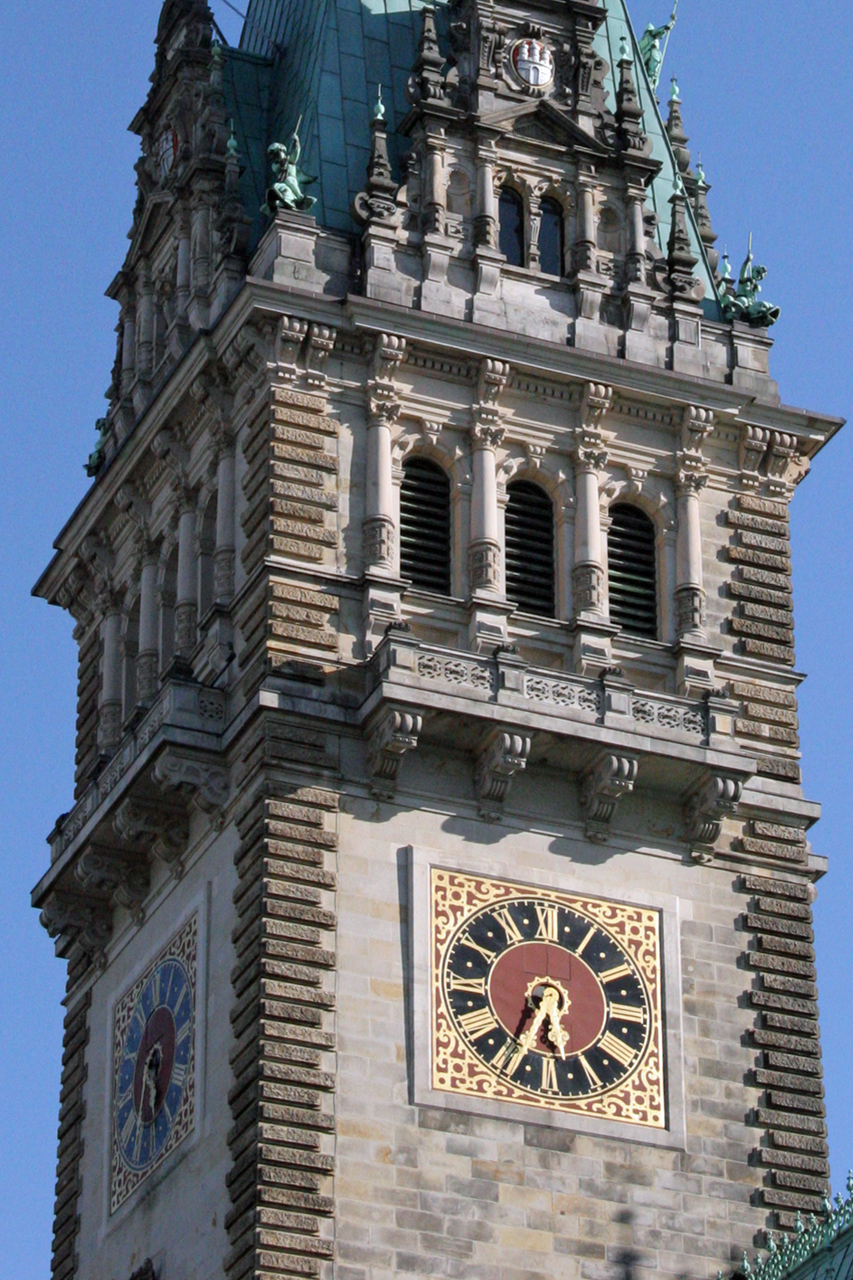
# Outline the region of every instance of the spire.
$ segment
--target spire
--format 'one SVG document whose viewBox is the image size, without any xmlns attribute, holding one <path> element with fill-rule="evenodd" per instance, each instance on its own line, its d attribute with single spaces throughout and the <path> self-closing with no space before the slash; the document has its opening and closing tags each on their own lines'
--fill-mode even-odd
<svg viewBox="0 0 853 1280">
<path fill-rule="evenodd" d="M 676 79 L 674 75 L 671 80 L 672 87 L 669 102 L 669 113 L 666 125 L 666 130 L 678 165 L 679 171 L 685 180 L 685 185 L 689 187 L 691 181 L 696 179 L 690 167 L 691 154 L 687 146 L 689 139 L 685 132 L 681 109 L 681 96 Z"/>
<path fill-rule="evenodd" d="M 365 189 L 356 196 L 353 202 L 353 214 L 357 222 L 364 225 L 379 221 L 388 222 L 396 211 L 396 197 L 397 185 L 393 178 L 388 149 L 387 121 L 381 86 L 379 84 L 371 121 L 371 155 L 367 171 L 367 183 Z"/>
<path fill-rule="evenodd" d="M 618 62 L 619 80 L 617 91 L 617 108 L 616 117 L 626 149 L 636 154 L 649 155 L 653 146 L 643 130 L 643 110 L 639 100 L 633 74 L 633 60 L 630 53 L 627 37 L 623 36 L 620 42 L 620 57 Z"/>
<path fill-rule="evenodd" d="M 407 88 L 407 96 L 414 105 L 445 96 L 445 81 L 442 73 L 445 61 L 439 46 L 435 10 L 431 7 L 425 7 L 422 12 L 422 26 L 416 61 Z"/>
<path fill-rule="evenodd" d="M 710 267 L 716 276 L 718 270 L 719 262 L 719 252 L 713 247 L 718 237 L 713 229 L 707 199 L 707 194 L 710 190 L 700 158 L 696 170 L 696 193 L 694 199 L 694 209 L 698 230 L 705 248 Z"/>
<path fill-rule="evenodd" d="M 697 300 L 697 285 L 702 288 L 701 284 L 695 279 L 694 272 L 698 260 L 692 253 L 686 217 L 687 198 L 680 175 L 676 175 L 673 194 L 669 202 L 672 208 L 672 217 L 667 262 L 670 284 L 674 298 L 689 301 Z"/>
</svg>

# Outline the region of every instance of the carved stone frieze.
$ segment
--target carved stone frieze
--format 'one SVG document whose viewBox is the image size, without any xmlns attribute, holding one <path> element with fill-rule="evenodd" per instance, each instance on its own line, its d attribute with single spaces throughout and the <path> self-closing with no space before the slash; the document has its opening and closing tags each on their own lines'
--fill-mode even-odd
<svg viewBox="0 0 853 1280">
<path fill-rule="evenodd" d="M 481 816 L 488 821 L 496 821 L 500 819 L 509 789 L 515 775 L 525 769 L 530 753 L 532 740 L 531 736 L 505 729 L 499 729 L 487 737 L 478 754 L 475 769 L 475 788 Z"/>
<path fill-rule="evenodd" d="M 606 751 L 601 753 L 581 776 L 579 796 L 581 810 L 584 817 L 587 838 L 596 843 L 603 843 L 607 838 L 617 804 L 626 795 L 632 793 L 638 772 L 639 762 L 636 756 L 625 754 L 617 755 Z"/>
<path fill-rule="evenodd" d="M 730 775 L 719 773 L 712 773 L 701 781 L 688 797 L 684 810 L 686 837 L 691 844 L 705 847 L 693 853 L 695 857 L 701 858 L 719 838 L 724 818 L 735 813 L 743 793 L 743 780 Z"/>
<path fill-rule="evenodd" d="M 423 717 L 420 713 L 400 708 L 386 707 L 369 731 L 368 752 L 372 781 L 371 786 L 374 794 L 383 798 L 393 798 L 400 766 L 404 755 L 417 747 L 423 724 Z"/>
</svg>

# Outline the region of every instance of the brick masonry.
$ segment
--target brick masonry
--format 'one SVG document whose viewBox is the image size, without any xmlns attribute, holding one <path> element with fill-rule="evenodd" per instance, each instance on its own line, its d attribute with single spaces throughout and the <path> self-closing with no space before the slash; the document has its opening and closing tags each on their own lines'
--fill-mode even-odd
<svg viewBox="0 0 853 1280">
<path fill-rule="evenodd" d="M 822 1081 L 811 901 L 814 894 L 809 885 L 754 876 L 743 876 L 740 889 L 752 896 L 742 924 L 754 939 L 748 958 L 757 978 L 749 999 L 757 1018 L 750 1040 L 760 1052 L 760 1063 L 755 1072 L 756 1083 L 765 1091 L 754 1118 L 765 1134 L 755 1156 L 766 1176 L 759 1198 L 775 1215 L 778 1227 L 795 1229 L 797 1214 L 819 1213 L 828 1188 L 829 1165 Z"/>
<path fill-rule="evenodd" d="M 78 1210 L 83 1149 L 82 1131 L 85 1114 L 84 1088 L 87 1072 L 85 1057 L 89 1035 L 87 1019 L 92 995 L 88 992 L 73 999 L 64 1021 L 64 1029 L 60 1104 L 54 1229 L 51 1270 L 53 1280 L 70 1280 L 78 1274 L 76 1243 L 80 1225 Z"/>
<path fill-rule="evenodd" d="M 237 860 L 239 883 L 234 897 L 239 920 L 234 934 L 233 1083 L 229 1098 L 234 1123 L 228 1138 L 233 1164 L 227 1183 L 233 1206 L 226 1223 L 232 1248 L 224 1265 L 231 1280 L 252 1276 L 309 1276 L 319 1274 L 322 1261 L 332 1255 L 331 1227 L 334 1117 L 331 1107 L 335 1081 L 324 1060 L 334 1051 L 334 992 L 329 981 L 335 965 L 333 897 L 337 879 L 326 864 L 334 852 L 337 837 L 331 826 L 337 802 L 331 793 L 295 786 L 276 790 L 276 799 L 260 796 L 246 807 L 238 821 L 241 843 Z"/>
</svg>

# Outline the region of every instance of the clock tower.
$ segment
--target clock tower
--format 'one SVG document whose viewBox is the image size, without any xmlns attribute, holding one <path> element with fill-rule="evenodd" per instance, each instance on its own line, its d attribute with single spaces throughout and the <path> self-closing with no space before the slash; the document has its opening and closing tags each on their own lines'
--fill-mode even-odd
<svg viewBox="0 0 853 1280">
<path fill-rule="evenodd" d="M 704 172 L 692 165 L 677 86 L 664 113 L 656 97 L 662 40 L 636 38 L 623 0 L 451 0 L 437 5 L 251 0 L 240 48 L 223 44 L 205 0 L 165 0 L 149 97 L 131 124 L 142 142 L 129 252 L 108 293 L 119 304 L 118 347 L 85 499 L 63 529 L 36 593 L 73 613 L 79 650 L 76 795 L 56 824 L 34 903 L 68 970 L 53 1265 L 54 1280 L 271 1280 L 275 1277 L 595 1277 L 636 1269 L 708 1277 L 823 1204 L 828 1175 L 810 910 L 824 863 L 808 842 L 819 809 L 801 790 L 788 512 L 796 488 L 839 420 L 785 406 L 769 370 L 773 308 L 750 248 L 737 279 L 715 250 Z"/>
</svg>

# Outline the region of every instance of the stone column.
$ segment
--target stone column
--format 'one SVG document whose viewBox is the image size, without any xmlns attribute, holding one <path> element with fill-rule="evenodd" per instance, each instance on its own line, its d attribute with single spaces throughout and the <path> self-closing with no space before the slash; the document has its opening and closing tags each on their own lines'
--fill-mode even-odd
<svg viewBox="0 0 853 1280">
<path fill-rule="evenodd" d="M 502 578 L 501 567 L 501 549 L 498 534 L 498 513 L 496 459 L 495 451 L 503 437 L 503 429 L 476 423 L 471 432 L 473 459 L 473 485 L 471 515 L 471 541 L 469 547 L 469 571 L 472 594 L 483 591 L 500 594 Z"/>
<path fill-rule="evenodd" d="M 475 234 L 477 245 L 489 249 L 498 249 L 498 223 L 495 194 L 495 154 L 492 144 L 480 145 L 477 158 Z"/>
<path fill-rule="evenodd" d="M 158 571 L 158 554 L 155 545 L 148 543 L 143 551 L 140 592 L 139 649 L 137 661 L 137 703 L 149 703 L 156 695 L 159 683 L 159 642 L 157 581 Z"/>
<path fill-rule="evenodd" d="M 604 615 L 603 594 L 604 573 L 602 559 L 602 540 L 599 489 L 599 470 L 606 465 L 607 453 L 592 447 L 581 446 L 575 455 L 576 497 L 575 532 L 575 562 L 572 573 L 572 580 L 575 616 L 592 614 Z"/>
<path fill-rule="evenodd" d="M 123 328 L 122 347 L 121 394 L 123 399 L 130 395 L 136 371 L 136 309 L 134 304 L 129 298 L 123 306 L 120 319 Z"/>
<path fill-rule="evenodd" d="M 153 370 L 154 348 L 154 310 L 153 287 L 149 263 L 143 262 L 140 267 L 139 284 L 139 298 L 137 314 L 137 367 L 141 378 L 149 378 Z"/>
<path fill-rule="evenodd" d="M 191 237 L 189 221 L 189 215 L 182 210 L 179 220 L 179 234 L 176 279 L 176 319 L 179 325 L 187 325 L 191 282 Z"/>
<path fill-rule="evenodd" d="M 706 617 L 699 495 L 707 482 L 707 476 L 699 472 L 681 470 L 678 475 L 676 484 L 677 512 L 676 581 L 675 599 L 676 605 L 676 626 L 679 637 L 689 635 L 704 638 Z"/>
<path fill-rule="evenodd" d="M 216 603 L 228 605 L 233 598 L 235 586 L 235 560 L 236 470 L 234 441 L 229 437 L 222 443 L 218 464 L 218 478 L 216 544 L 214 559 L 214 595 Z"/>
<path fill-rule="evenodd" d="M 443 147 L 440 139 L 428 136 L 424 169 L 424 232 L 443 235 L 445 230 L 446 197 L 444 176 Z"/>
<path fill-rule="evenodd" d="M 630 186 L 628 192 L 629 215 L 628 224 L 629 233 L 628 274 L 630 281 L 644 284 L 646 277 L 645 250 L 646 239 L 644 221 L 644 191 Z"/>
<path fill-rule="evenodd" d="M 197 579 L 195 537 L 196 511 L 194 495 L 187 490 L 182 494 L 178 533 L 178 564 L 175 621 L 175 652 L 186 658 L 196 646 L 197 606 Z"/>
<path fill-rule="evenodd" d="M 580 198 L 578 238 L 575 246 L 576 256 L 576 270 L 595 270 L 595 223 L 593 186 L 590 180 L 581 178 L 579 182 L 579 192 Z"/>
<path fill-rule="evenodd" d="M 364 539 L 365 566 L 389 573 L 393 572 L 395 553 L 395 529 L 392 469 L 392 444 L 391 429 L 396 406 L 384 404 L 372 406 L 368 422 L 367 439 L 367 478 L 365 502 Z"/>
<path fill-rule="evenodd" d="M 117 748 L 121 737 L 122 701 L 121 610 L 114 600 L 107 605 L 108 611 L 101 624 L 102 656 L 102 674 L 99 706 L 98 747 L 103 754 L 110 754 Z"/>
</svg>

